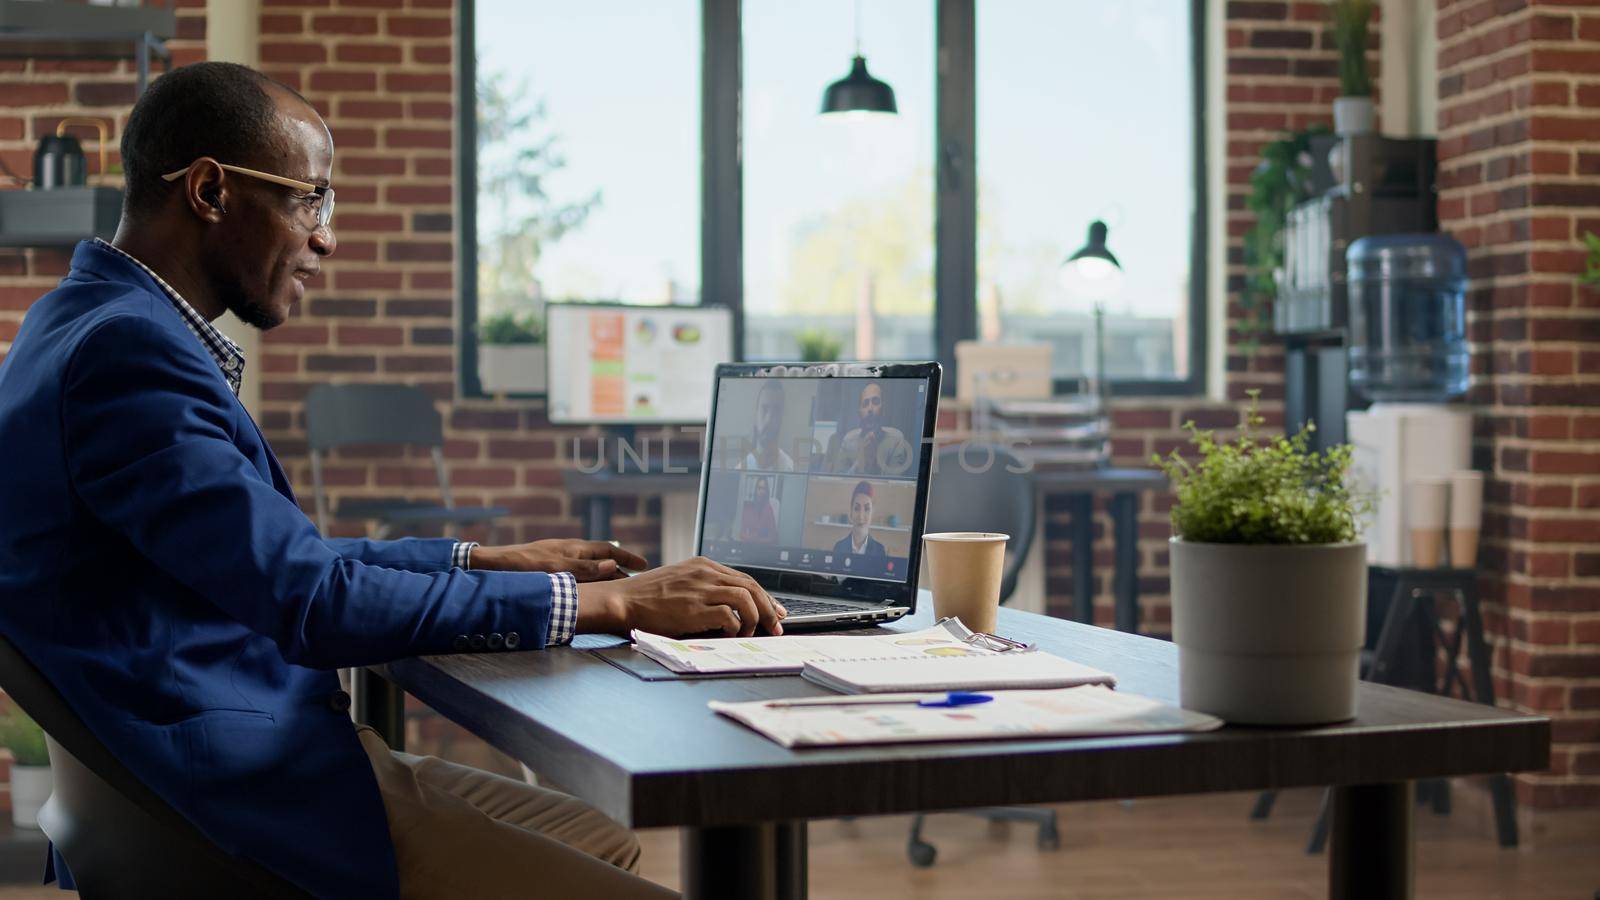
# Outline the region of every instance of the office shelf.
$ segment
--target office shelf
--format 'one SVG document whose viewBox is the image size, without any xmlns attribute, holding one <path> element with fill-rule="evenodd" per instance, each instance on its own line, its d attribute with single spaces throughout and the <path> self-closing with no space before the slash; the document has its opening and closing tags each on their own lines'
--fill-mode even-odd
<svg viewBox="0 0 1600 900">
<path fill-rule="evenodd" d="M 122 192 L 116 188 L 95 186 L 79 186 L 44 190 L 0 190 L 0 247 L 70 247 L 82 240 L 97 236 L 109 239 L 115 232 L 122 206 Z"/>
<path fill-rule="evenodd" d="M 164 6 L 114 7 L 34 0 L 0 0 L 0 59 L 134 59 L 137 65 L 137 89 L 140 94 L 148 83 L 151 59 L 161 59 L 164 71 L 171 66 L 171 55 L 163 43 L 176 35 L 176 14 L 172 8 Z"/>
</svg>

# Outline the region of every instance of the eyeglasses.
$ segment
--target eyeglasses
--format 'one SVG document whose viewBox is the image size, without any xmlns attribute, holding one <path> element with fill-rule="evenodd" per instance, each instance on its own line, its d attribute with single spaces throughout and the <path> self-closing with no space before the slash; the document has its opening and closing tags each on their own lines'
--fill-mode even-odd
<svg viewBox="0 0 1600 900">
<path fill-rule="evenodd" d="M 252 177 L 296 189 L 316 198 L 314 203 L 305 204 L 301 207 L 309 215 L 302 217 L 313 229 L 329 227 L 334 209 L 335 191 L 330 187 L 222 163 L 217 163 L 221 169 Z M 163 181 L 171 182 L 185 175 L 194 164 L 162 176 Z M 311 215 L 315 217 L 315 224 L 311 225 Z"/>
</svg>

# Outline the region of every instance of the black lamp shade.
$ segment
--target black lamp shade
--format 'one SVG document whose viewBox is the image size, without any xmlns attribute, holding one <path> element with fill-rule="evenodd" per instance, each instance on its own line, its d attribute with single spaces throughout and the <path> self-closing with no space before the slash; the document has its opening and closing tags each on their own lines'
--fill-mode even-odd
<svg viewBox="0 0 1600 900">
<path fill-rule="evenodd" d="M 1120 263 L 1107 247 L 1108 228 L 1103 221 L 1095 220 L 1089 227 L 1087 241 L 1085 245 L 1070 256 L 1067 261 L 1068 264 L 1081 259 L 1091 258 L 1104 260 L 1121 270 Z"/>
<path fill-rule="evenodd" d="M 893 90 L 889 84 L 870 75 L 864 57 L 856 55 L 849 75 L 829 85 L 826 90 L 821 110 L 823 114 L 855 111 L 894 114 L 898 112 Z"/>
</svg>

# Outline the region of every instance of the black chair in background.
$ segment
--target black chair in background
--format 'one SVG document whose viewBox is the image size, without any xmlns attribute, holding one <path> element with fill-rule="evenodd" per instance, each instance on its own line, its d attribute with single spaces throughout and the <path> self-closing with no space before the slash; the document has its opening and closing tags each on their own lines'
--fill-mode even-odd
<svg viewBox="0 0 1600 900">
<path fill-rule="evenodd" d="M 472 524 L 492 525 L 495 520 L 510 513 L 503 507 L 455 507 L 444 462 L 442 421 L 431 397 L 419 387 L 404 385 L 351 384 L 347 385 L 317 385 L 306 397 L 306 425 L 318 529 L 327 534 L 330 519 L 357 519 L 378 521 L 377 538 L 393 537 L 397 529 Z M 352 444 L 423 446 L 430 451 L 442 503 L 384 498 L 346 500 L 330 511 L 323 485 L 323 460 L 327 450 Z"/>
<path fill-rule="evenodd" d="M 941 449 L 936 457 L 925 526 L 925 532 L 964 531 L 998 532 L 1010 535 L 1002 577 L 1000 603 L 1007 603 L 1016 589 L 1018 577 L 1035 536 L 1036 514 L 1036 493 L 1030 476 L 1018 458 L 1003 447 L 971 444 Z M 1037 824 L 1040 849 L 1057 849 L 1060 842 L 1056 811 L 1047 807 L 991 807 L 960 811 L 995 821 L 1023 821 Z M 923 839 L 924 814 L 913 817 L 907 850 L 911 862 L 920 868 L 933 865 L 938 849 Z"/>
<path fill-rule="evenodd" d="M 209 900 L 223 896 L 232 900 L 309 900 L 309 895 L 254 862 L 233 856 L 220 848 L 124 767 L 89 729 L 37 668 L 6 637 L 0 637 L 0 686 L 46 733 L 54 784 L 52 794 L 39 813 L 39 825 L 64 858 L 84 900 Z"/>
</svg>

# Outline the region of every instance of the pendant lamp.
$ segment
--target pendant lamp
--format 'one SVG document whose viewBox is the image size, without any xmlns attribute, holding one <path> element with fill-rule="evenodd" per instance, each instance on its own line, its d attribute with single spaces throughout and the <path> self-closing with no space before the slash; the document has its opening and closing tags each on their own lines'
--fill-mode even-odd
<svg viewBox="0 0 1600 900">
<path fill-rule="evenodd" d="M 856 50 L 849 74 L 826 87 L 821 110 L 821 114 L 848 113 L 862 113 L 897 114 L 897 108 L 893 88 L 887 83 L 869 74 L 865 57 L 860 53 L 860 0 L 856 0 L 855 8 L 856 20 Z"/>
</svg>

